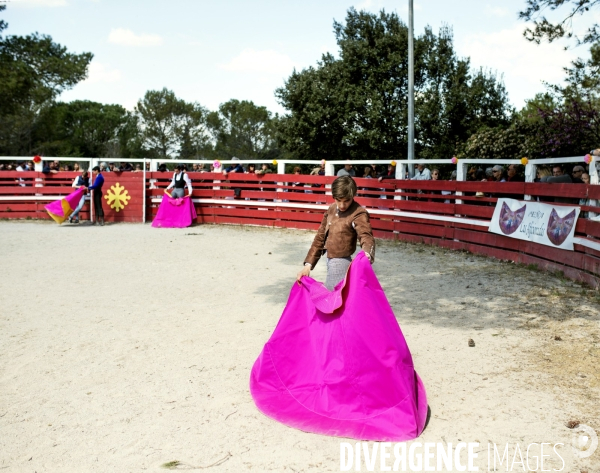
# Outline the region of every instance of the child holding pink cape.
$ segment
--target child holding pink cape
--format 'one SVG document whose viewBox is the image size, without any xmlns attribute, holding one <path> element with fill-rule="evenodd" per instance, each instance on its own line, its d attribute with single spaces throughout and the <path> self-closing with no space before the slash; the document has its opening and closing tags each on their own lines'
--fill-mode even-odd
<svg viewBox="0 0 600 473">
<path fill-rule="evenodd" d="M 416 438 L 424 428 L 428 411 L 425 389 L 415 370 L 410 352 L 393 312 L 371 266 L 374 259 L 375 245 L 367 211 L 355 202 L 356 185 L 351 177 L 344 176 L 333 181 L 332 192 L 335 202 L 327 211 L 306 258 L 304 268 L 297 274 L 298 284 L 293 284 L 287 304 L 275 330 L 252 368 L 250 390 L 257 407 L 266 415 L 285 424 L 308 432 L 373 441 L 404 441 Z M 325 285 L 309 277 L 310 271 L 321 257 L 327 251 L 327 279 Z M 363 250 L 351 261 L 358 238 Z"/>
</svg>

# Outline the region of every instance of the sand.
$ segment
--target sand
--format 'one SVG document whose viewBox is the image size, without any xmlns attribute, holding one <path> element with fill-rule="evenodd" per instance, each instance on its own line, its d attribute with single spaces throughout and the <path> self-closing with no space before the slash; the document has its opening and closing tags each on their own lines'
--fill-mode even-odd
<svg viewBox="0 0 600 473">
<path fill-rule="evenodd" d="M 212 471 L 340 471 L 340 439 L 300 432 L 272 421 L 255 408 L 248 389 L 249 371 L 280 317 L 291 286 L 314 234 L 310 232 L 230 226 L 197 226 L 186 229 L 155 229 L 139 224 L 61 226 L 47 222 L 4 222 L 0 225 L 0 472 L 128 472 L 194 468 Z M 579 421 L 600 431 L 600 300 L 598 293 L 555 276 L 508 263 L 422 245 L 380 242 L 375 269 L 396 314 L 428 393 L 432 419 L 418 442 L 479 442 L 481 472 L 487 463 L 487 442 L 525 446 L 533 442 L 566 443 L 562 451 L 566 464 L 562 472 L 600 471 L 600 451 L 585 460 L 571 454 L 569 421 Z M 562 468 L 555 455 L 547 460 L 545 468 Z M 324 279 L 324 265 L 319 264 L 312 276 Z"/>
</svg>

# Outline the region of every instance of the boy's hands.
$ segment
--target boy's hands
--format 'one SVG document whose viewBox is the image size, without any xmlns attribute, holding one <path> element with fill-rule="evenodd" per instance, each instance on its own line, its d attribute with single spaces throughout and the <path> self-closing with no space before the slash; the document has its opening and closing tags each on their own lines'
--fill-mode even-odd
<svg viewBox="0 0 600 473">
<path fill-rule="evenodd" d="M 311 271 L 311 266 L 307 265 L 303 267 L 303 268 L 297 275 L 297 282 L 300 283 L 301 278 L 304 276 L 309 276 Z"/>
</svg>

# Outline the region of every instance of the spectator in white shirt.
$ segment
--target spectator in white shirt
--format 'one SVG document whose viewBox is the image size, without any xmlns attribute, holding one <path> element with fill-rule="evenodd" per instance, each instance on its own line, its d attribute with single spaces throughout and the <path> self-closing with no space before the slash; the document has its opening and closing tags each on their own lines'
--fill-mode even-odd
<svg viewBox="0 0 600 473">
<path fill-rule="evenodd" d="M 412 180 L 431 180 L 431 173 L 429 169 L 425 168 L 423 164 L 419 163 L 418 165 L 417 163 L 417 170 Z"/>
</svg>

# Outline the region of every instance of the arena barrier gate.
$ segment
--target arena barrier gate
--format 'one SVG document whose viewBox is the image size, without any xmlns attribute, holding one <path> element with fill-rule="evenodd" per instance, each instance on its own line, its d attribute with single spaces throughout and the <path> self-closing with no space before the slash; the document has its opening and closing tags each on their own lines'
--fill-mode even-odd
<svg viewBox="0 0 600 473">
<path fill-rule="evenodd" d="M 509 183 L 444 181 L 427 181 L 356 179 L 359 190 L 357 202 L 369 209 L 375 236 L 379 238 L 428 244 L 536 266 L 540 269 L 563 273 L 565 277 L 585 283 L 594 288 L 600 287 L 600 219 L 596 220 L 600 210 L 596 201 L 600 199 L 600 186 L 580 184 L 553 184 L 526 182 Z M 316 176 L 281 174 L 254 175 L 236 174 L 202 173 L 190 172 L 194 190 L 193 196 L 198 216 L 196 224 L 221 224 L 248 225 L 316 230 L 321 221 L 324 210 L 333 200 L 329 190 L 334 176 Z M 575 251 L 563 250 L 487 232 L 497 197 L 531 200 L 551 201 L 557 197 L 575 203 L 583 202 L 575 233 Z M 104 199 L 105 218 L 107 222 L 150 222 L 155 215 L 163 193 L 172 176 L 172 172 L 105 172 Z M 71 182 L 79 174 L 72 172 L 51 173 L 0 171 L 0 219 L 49 219 L 43 207 L 49 202 L 72 192 Z M 88 201 L 81 214 L 83 221 L 92 218 Z"/>
</svg>

